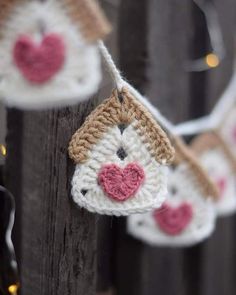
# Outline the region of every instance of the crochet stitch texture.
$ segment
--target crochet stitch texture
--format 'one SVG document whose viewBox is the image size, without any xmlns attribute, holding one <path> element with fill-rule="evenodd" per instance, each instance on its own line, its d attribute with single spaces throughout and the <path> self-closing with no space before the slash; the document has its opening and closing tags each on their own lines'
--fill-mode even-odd
<svg viewBox="0 0 236 295">
<path fill-rule="evenodd" d="M 77 103 L 86 99 L 96 92 L 102 78 L 101 67 L 101 60 L 96 40 L 103 37 L 109 30 L 105 23 L 105 19 L 101 14 L 89 0 L 69 1 L 64 0 L 36 1 L 17 0 L 13 1 L 9 0 L 7 4 L 1 1 L 0 6 L 0 14 L 6 13 L 0 23 L 0 73 L 1 77 L 0 88 L 1 98 L 7 105 L 25 109 L 40 109 L 65 106 Z M 93 26 L 95 21 L 97 27 Z M 54 38 L 52 43 L 53 34 Z"/>
<path fill-rule="evenodd" d="M 128 218 L 127 229 L 130 234 L 136 238 L 141 240 L 148 244 L 158 246 L 181 246 L 181 247 L 193 245 L 207 238 L 214 229 L 216 219 L 213 200 L 218 198 L 218 192 L 213 183 L 207 176 L 205 179 L 205 172 L 198 164 L 193 154 L 184 144 L 180 139 L 175 138 L 174 143 L 176 154 L 174 164 L 169 168 L 168 187 L 168 193 L 167 198 L 161 208 L 144 214 L 137 214 L 133 215 Z"/>
<path fill-rule="evenodd" d="M 73 136 L 69 146 L 69 154 L 72 160 L 76 163 L 82 163 L 86 161 L 88 157 L 88 151 L 98 140 L 102 138 L 103 134 L 107 131 L 109 127 L 121 124 L 125 126 L 135 122 L 134 127 L 140 136 L 142 136 L 152 156 L 154 156 L 157 162 L 161 163 L 165 162 L 167 164 L 172 162 L 174 154 L 174 149 L 172 148 L 169 140 L 164 132 L 152 117 L 148 110 L 141 105 L 129 92 L 126 88 L 123 88 L 121 94 L 123 98 L 122 102 L 119 101 L 117 92 L 113 91 L 112 96 L 96 108 L 87 118 L 82 128 L 79 129 Z"/>
<path fill-rule="evenodd" d="M 162 231 L 170 235 L 177 235 L 181 233 L 188 225 L 190 223 L 193 216 L 193 212 L 192 207 L 189 203 L 186 202 L 181 204 L 177 207 L 173 207 L 167 202 L 165 202 L 160 209 L 156 209 L 153 213 L 153 216 L 157 223 L 157 224 Z"/>
<path fill-rule="evenodd" d="M 45 35 L 40 45 L 37 45 L 30 37 L 26 36 L 20 36 L 16 42 L 14 48 L 14 62 L 25 77 L 27 79 L 32 82 L 37 84 L 41 84 L 46 82 L 52 78 L 62 67 L 64 63 L 65 59 L 65 46 L 63 40 L 60 35 L 54 34 Z"/>
<path fill-rule="evenodd" d="M 224 141 L 221 136 L 218 132 L 213 131 L 213 132 L 204 133 L 195 138 L 191 144 L 192 148 L 196 153 L 201 164 L 205 168 L 212 180 L 217 185 L 220 195 L 220 197 L 216 203 L 216 207 L 218 215 L 223 216 L 231 214 L 236 211 L 236 196 L 235 181 L 236 165 L 236 161 L 231 151 Z"/>
<path fill-rule="evenodd" d="M 107 196 L 112 198 L 118 201 L 124 201 L 133 196 L 137 191 L 144 180 L 145 176 L 143 169 L 136 163 L 130 163 L 123 169 L 114 164 L 105 165 L 101 169 L 99 173 L 98 180 L 104 191 Z"/>
<path fill-rule="evenodd" d="M 226 114 L 224 119 L 218 130 L 218 131 L 222 138 L 224 140 L 235 159 L 236 159 L 236 106 L 235 103 L 227 114 Z"/>
<path fill-rule="evenodd" d="M 165 133 L 152 117 L 148 111 L 124 88 L 119 96 L 117 91 L 113 91 L 111 97 L 95 109 L 87 118 L 84 124 L 73 136 L 69 146 L 69 155 L 77 165 L 75 171 L 72 181 L 72 196 L 74 200 L 79 206 L 84 207 L 90 211 L 110 215 L 127 215 L 149 211 L 153 208 L 159 208 L 165 199 L 167 183 L 166 170 L 166 163 L 169 163 L 173 157 L 174 151 Z"/>
</svg>

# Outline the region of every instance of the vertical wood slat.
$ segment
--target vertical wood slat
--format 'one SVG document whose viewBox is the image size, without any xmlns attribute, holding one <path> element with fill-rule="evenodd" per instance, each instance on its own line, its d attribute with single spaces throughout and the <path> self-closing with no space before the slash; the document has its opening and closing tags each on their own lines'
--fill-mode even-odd
<svg viewBox="0 0 236 295">
<path fill-rule="evenodd" d="M 189 35 L 191 4 L 187 1 L 157 1 L 151 0 L 139 3 L 130 0 L 121 3 L 121 22 L 120 37 L 121 67 L 128 79 L 134 83 L 141 91 L 146 93 L 154 104 L 169 118 L 176 122 L 187 118 L 188 116 L 190 90 L 189 85 L 189 74 L 185 71 L 184 67 L 189 58 Z M 116 286 L 118 295 L 133 294 L 137 295 L 176 294 L 186 294 L 186 273 L 184 265 L 184 253 L 182 249 L 175 249 L 160 247 L 149 247 L 125 234 L 125 220 L 118 221 L 120 229 L 117 248 L 117 265 Z M 136 34 L 131 33 L 136 30 Z"/>
<path fill-rule="evenodd" d="M 69 108 L 58 111 L 40 112 L 25 112 L 21 113 L 23 120 L 23 128 L 20 134 L 22 145 L 18 147 L 13 137 L 8 137 L 8 150 L 21 150 L 22 161 L 9 156 L 7 164 L 12 178 L 19 170 L 21 179 L 20 205 L 21 221 L 21 272 L 22 294 L 95 294 L 95 281 L 96 261 L 95 257 L 96 243 L 96 234 L 95 217 L 84 210 L 79 210 L 75 205 L 68 201 L 70 193 L 70 180 L 74 168 L 67 155 L 67 146 L 71 136 L 81 123 L 85 116 L 92 107 L 91 102 L 82 105 L 78 108 Z M 9 126 L 9 134 L 19 127 L 13 124 Z M 9 123 L 14 114 L 8 113 Z"/>
<path fill-rule="evenodd" d="M 15 214 L 15 224 L 13 230 L 13 241 L 16 253 L 16 257 L 20 270 L 21 250 L 21 199 L 20 201 L 21 193 L 21 187 L 22 175 L 21 171 L 22 157 L 22 149 L 21 147 L 22 143 L 22 139 L 23 121 L 22 112 L 14 109 L 9 109 L 7 112 L 7 136 L 6 140 L 7 148 L 6 167 L 4 167 L 5 181 L 6 186 L 11 192 L 15 198 L 16 211 Z M 13 143 L 8 146 L 8 142 Z"/>
</svg>

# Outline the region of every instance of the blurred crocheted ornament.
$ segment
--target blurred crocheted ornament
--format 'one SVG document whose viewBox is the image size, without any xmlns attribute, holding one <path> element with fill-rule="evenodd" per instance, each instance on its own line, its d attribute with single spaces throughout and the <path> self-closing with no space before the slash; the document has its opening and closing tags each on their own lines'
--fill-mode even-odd
<svg viewBox="0 0 236 295">
<path fill-rule="evenodd" d="M 236 161 L 229 147 L 222 138 L 217 132 L 209 132 L 200 135 L 194 139 L 191 145 L 193 149 L 197 155 L 200 162 L 207 172 L 211 178 L 216 184 L 218 188 L 220 193 L 220 197 L 216 205 L 218 215 L 225 216 L 234 213 L 236 210 L 236 187 L 235 183 L 236 167 Z"/>
<path fill-rule="evenodd" d="M 0 2 L 0 14 L 1 18 L 0 27 L 0 95 L 7 105 L 25 109 L 39 109 L 71 105 L 86 99 L 97 91 L 102 76 L 99 50 L 97 44 L 97 40 L 102 38 L 110 31 L 110 27 L 101 11 L 94 0 L 52 0 L 48 1 L 8 0 Z"/>
<path fill-rule="evenodd" d="M 189 246 L 200 242 L 208 237 L 212 232 L 215 226 L 215 213 L 213 200 L 218 198 L 218 191 L 199 164 L 194 156 L 184 143 L 179 138 L 174 138 L 174 145 L 176 153 L 173 165 L 169 168 L 168 187 L 168 197 L 160 209 L 156 209 L 150 212 L 143 214 L 136 214 L 129 217 L 127 223 L 127 227 L 129 234 L 142 241 L 148 244 L 158 246 Z"/>
<path fill-rule="evenodd" d="M 218 129 L 218 131 L 222 138 L 225 142 L 233 155 L 235 158 L 236 160 L 236 106 L 234 103 L 233 105 L 230 109 L 225 115 Z"/>
<path fill-rule="evenodd" d="M 83 207 L 92 212 L 109 215 L 127 215 L 139 212 L 144 212 L 155 208 L 159 208 L 165 200 L 167 184 L 166 165 L 172 161 L 174 151 L 165 133 L 153 118 L 147 109 L 139 102 L 135 98 L 125 87 L 121 92 L 113 91 L 112 95 L 94 110 L 88 117 L 83 125 L 73 136 L 69 146 L 69 154 L 72 160 L 76 163 L 76 167 L 72 182 L 72 193 L 73 199 L 79 206 Z"/>
</svg>

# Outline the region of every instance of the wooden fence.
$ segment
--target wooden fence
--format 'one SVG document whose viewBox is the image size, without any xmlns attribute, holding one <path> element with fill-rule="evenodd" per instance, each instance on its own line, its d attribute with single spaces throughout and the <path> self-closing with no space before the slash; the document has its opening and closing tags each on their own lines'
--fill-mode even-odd
<svg viewBox="0 0 236 295">
<path fill-rule="evenodd" d="M 21 277 L 21 295 L 129 295 L 233 295 L 236 291 L 236 232 L 235 217 L 222 218 L 218 220 L 217 229 L 209 240 L 194 247 L 183 249 L 156 248 L 147 246 L 127 235 L 125 218 L 105 217 L 95 215 L 79 209 L 69 200 L 70 190 L 70 181 L 74 167 L 67 155 L 67 147 L 71 136 L 82 123 L 85 117 L 109 92 L 111 85 L 109 77 L 106 75 L 101 89 L 96 97 L 76 107 L 44 112 L 22 112 L 15 110 L 8 110 L 7 119 L 7 142 L 8 154 L 6 164 L 7 187 L 16 195 L 17 212 L 14 238 L 20 267 Z M 175 122 L 202 115 L 209 111 L 227 84 L 231 75 L 233 65 L 236 5 L 234 0 L 215 0 L 226 48 L 226 57 L 219 67 L 207 72 L 191 73 L 186 71 L 184 66 L 188 60 L 204 55 L 209 51 L 208 38 L 205 21 L 202 12 L 189 0 L 100 0 L 102 5 L 113 25 L 113 32 L 107 43 L 125 76 L 130 81 L 142 92 L 149 96 L 153 104 L 157 105 L 166 116 Z"/>
</svg>

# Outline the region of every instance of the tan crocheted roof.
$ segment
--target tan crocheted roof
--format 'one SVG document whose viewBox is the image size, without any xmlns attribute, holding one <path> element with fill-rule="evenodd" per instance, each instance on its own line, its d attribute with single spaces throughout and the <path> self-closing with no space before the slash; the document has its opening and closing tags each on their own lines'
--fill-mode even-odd
<svg viewBox="0 0 236 295">
<path fill-rule="evenodd" d="M 222 151 L 228 160 L 229 165 L 231 165 L 232 169 L 236 172 L 236 160 L 234 156 L 223 139 L 217 131 L 211 131 L 213 132 L 208 132 L 200 135 L 193 140 L 191 144 L 191 147 L 196 154 L 200 155 L 208 150 L 216 148 L 221 148 Z"/>
<path fill-rule="evenodd" d="M 131 124 L 134 120 L 138 123 L 135 126 L 137 133 L 141 135 L 145 140 L 152 156 L 160 163 L 166 162 L 167 163 L 171 163 L 174 155 L 174 151 L 166 134 L 156 122 L 148 110 L 132 96 L 127 89 L 123 88 L 122 93 L 123 102 L 120 102 L 117 95 L 117 91 L 114 90 L 110 98 L 106 100 L 93 111 L 87 118 L 83 125 L 73 136 L 69 146 L 69 154 L 75 163 L 82 163 L 86 161 L 88 157 L 88 152 L 92 147 L 95 144 L 101 139 L 103 135 L 110 127 L 121 124 Z"/>
<path fill-rule="evenodd" d="M 181 139 L 176 137 L 174 140 L 174 146 L 176 155 L 174 161 L 174 165 L 178 165 L 185 162 L 189 164 L 189 169 L 193 171 L 194 172 L 199 183 L 199 189 L 201 189 L 206 197 L 212 197 L 212 198 L 217 200 L 219 197 L 219 190 L 202 167 L 199 164 L 193 152 L 186 145 Z"/>
<path fill-rule="evenodd" d="M 99 39 L 103 39 L 111 30 L 111 27 L 105 16 L 103 12 L 100 8 L 95 0 L 54 0 L 55 2 L 59 2 L 62 6 L 66 13 L 71 19 L 75 25 L 79 28 L 83 35 L 85 39 L 89 42 L 93 42 Z M 13 8 L 17 5 L 29 2 L 29 0 L 0 0 L 0 26 L 2 26 L 8 17 L 11 13 Z"/>
<path fill-rule="evenodd" d="M 89 42 L 93 42 L 99 39 L 103 39 L 111 30 L 111 27 L 105 16 L 103 12 L 100 8 L 95 0 L 60 0 L 65 6 L 68 14 L 75 24 L 77 24 L 85 38 Z"/>
</svg>

